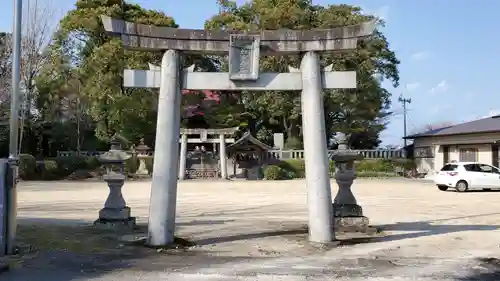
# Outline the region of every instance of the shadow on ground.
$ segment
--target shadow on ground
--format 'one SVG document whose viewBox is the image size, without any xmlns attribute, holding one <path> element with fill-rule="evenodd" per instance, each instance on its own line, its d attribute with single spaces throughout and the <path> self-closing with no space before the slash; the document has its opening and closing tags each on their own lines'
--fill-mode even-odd
<svg viewBox="0 0 500 281">
<path fill-rule="evenodd" d="M 493 193 L 500 192 L 500 189 L 483 189 L 481 190 L 469 190 L 464 193 Z M 459 192 L 454 188 L 448 188 L 445 192 L 459 193 L 463 193 L 464 192 Z"/>
<path fill-rule="evenodd" d="M 208 268 L 215 268 L 219 266 L 246 263 L 260 263 L 278 256 L 271 251 L 258 255 L 234 253 L 230 247 L 214 247 L 212 246 L 238 241 L 244 241 L 239 245 L 259 245 L 250 241 L 268 237 L 272 243 L 297 246 L 286 250 L 285 255 L 294 255 L 298 257 L 317 254 L 318 250 L 329 250 L 339 244 L 333 244 L 320 247 L 307 243 L 307 227 L 298 223 L 292 223 L 287 226 L 280 223 L 281 227 L 269 225 L 275 231 L 263 231 L 253 228 L 251 233 L 247 232 L 240 234 L 201 238 L 190 240 L 195 246 L 182 245 L 176 249 L 153 249 L 138 245 L 126 243 L 121 239 L 126 234 L 135 235 L 147 233 L 147 227 L 141 224 L 135 229 L 119 233 L 95 228 L 85 221 L 72 220 L 27 218 L 19 220 L 18 242 L 21 246 L 21 255 L 12 258 L 10 262 L 13 268 L 10 272 L 2 274 L 1 281 L 33 280 L 46 281 L 60 280 L 65 281 L 74 281 L 86 278 L 96 278 L 115 271 L 194 272 Z M 416 222 L 404 222 L 383 226 L 383 230 L 390 234 L 385 237 L 370 239 L 364 242 L 389 241 L 468 231 L 496 230 L 500 226 L 490 225 L 444 225 L 447 221 L 497 215 L 500 213 L 490 213 L 471 216 Z M 178 223 L 178 227 L 201 225 L 219 225 L 219 227 L 230 227 L 233 220 L 219 220 L 201 216 L 194 220 Z M 499 280 L 499 266 L 489 264 L 490 270 L 471 272 L 476 276 L 465 280 Z M 389 231 L 414 231 L 409 233 L 391 235 Z M 342 241 L 341 245 L 349 244 Z"/>
<path fill-rule="evenodd" d="M 500 213 L 488 213 L 486 214 L 481 214 L 441 219 L 422 221 L 405 222 L 376 226 L 383 234 L 367 238 L 345 239 L 341 235 L 336 237 L 341 240 L 339 245 L 348 245 L 362 243 L 393 241 L 454 233 L 473 231 L 490 231 L 500 229 L 500 225 L 481 225 L 473 224 L 469 225 L 459 224 L 446 224 L 446 222 L 450 222 L 454 220 L 469 219 L 492 216 L 500 216 Z M 243 240 L 249 240 L 277 236 L 288 236 L 307 240 L 307 233 L 308 235 L 307 225 L 303 224 L 291 224 L 294 226 L 287 227 L 283 230 L 277 230 L 260 232 L 256 232 L 233 235 L 211 237 L 194 241 L 198 245 L 205 245 L 232 242 Z M 393 234 L 390 232 L 408 232 Z"/>
<path fill-rule="evenodd" d="M 457 278 L 457 281 L 496 281 L 500 280 L 500 259 L 494 258 L 480 258 L 476 260 L 477 262 L 477 266 L 470 270 L 470 272 L 468 275 Z"/>
<path fill-rule="evenodd" d="M 268 231 L 254 233 L 250 233 L 233 235 L 222 237 L 214 237 L 203 239 L 192 241 L 197 245 L 201 246 L 215 244 L 232 242 L 244 240 L 251 240 L 270 237 L 285 236 L 303 236 L 307 239 L 306 235 L 308 232 L 307 228 L 301 228 L 299 229 Z"/>
<path fill-rule="evenodd" d="M 63 281 L 78 280 L 82 278 L 95 278 L 114 271 L 124 270 L 141 271 L 168 271 L 195 270 L 199 268 L 207 268 L 228 263 L 236 263 L 258 259 L 260 257 L 238 256 L 219 256 L 218 253 L 197 247 L 180 246 L 175 249 L 153 249 L 141 246 L 124 243 L 120 238 L 127 234 L 133 234 L 144 231 L 144 226 L 140 226 L 136 229 L 120 232 L 98 229 L 83 221 L 27 218 L 19 220 L 17 242 L 20 246 L 20 254 L 9 259 L 11 270 L 2 274 L 1 281 L 33 280 L 46 281 L 59 280 Z M 228 221 L 208 220 L 196 220 L 178 225 L 223 224 Z"/>
<path fill-rule="evenodd" d="M 444 222 L 449 221 L 463 219 L 468 219 L 481 217 L 494 216 L 500 215 L 500 213 L 489 213 L 487 214 L 482 214 L 450 218 L 425 221 L 409 222 L 400 222 L 393 224 L 379 226 L 381 230 L 388 234 L 385 236 L 377 239 L 374 241 L 392 241 L 430 236 L 469 231 L 490 231 L 500 229 L 500 225 L 477 225 L 443 224 Z M 407 231 L 411 233 L 394 234 L 390 234 L 391 231 Z"/>
</svg>

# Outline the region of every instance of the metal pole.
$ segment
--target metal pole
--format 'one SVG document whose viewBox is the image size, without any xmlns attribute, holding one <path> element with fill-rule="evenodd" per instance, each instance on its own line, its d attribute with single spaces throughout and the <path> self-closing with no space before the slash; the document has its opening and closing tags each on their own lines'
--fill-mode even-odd
<svg viewBox="0 0 500 281">
<path fill-rule="evenodd" d="M 6 180 L 8 173 L 7 174 L 8 167 L 8 163 L 7 159 L 0 159 L 0 258 L 8 253 L 7 246 L 7 220 L 8 222 L 7 213 L 7 198 L 6 186 L 7 182 Z M 0 272 L 1 270 L 1 264 L 0 266 Z"/>
<path fill-rule="evenodd" d="M 9 166 L 7 184 L 7 231 L 7 254 L 13 254 L 15 249 L 16 232 L 17 224 L 16 218 L 17 216 L 17 194 L 16 185 L 17 181 L 18 143 L 19 117 L 19 100 L 21 95 L 20 91 L 21 75 L 21 56 L 22 24 L 22 0 L 14 0 L 13 42 L 12 82 L 11 102 L 10 123 L 9 156 Z"/>
<path fill-rule="evenodd" d="M 303 87 L 301 98 L 302 108 L 302 117 L 305 158 L 306 183 L 308 203 L 309 241 L 316 242 L 326 243 L 334 240 L 333 217 L 332 199 L 329 172 L 329 162 L 326 151 L 327 151 L 324 108 L 324 106 L 319 56 L 314 52 L 307 52 L 302 59 L 301 68 Z"/>
<path fill-rule="evenodd" d="M 149 219 L 148 244 L 152 246 L 164 246 L 174 242 L 174 236 L 176 212 L 177 188 L 177 181 L 179 166 L 179 150 L 180 118 L 181 98 L 180 55 L 178 51 L 168 50 L 163 56 L 161 67 L 161 78 L 158 107 L 154 161 L 149 214 Z"/>
<path fill-rule="evenodd" d="M 404 121 L 403 127 L 404 131 L 404 146 L 406 149 L 407 143 L 407 138 L 406 140 L 407 134 L 407 114 L 406 101 L 403 101 Z"/>
<path fill-rule="evenodd" d="M 404 139 L 403 137 L 404 143 L 404 147 L 408 146 L 407 145 L 407 138 L 406 140 L 407 134 L 407 104 L 410 104 L 411 102 L 411 98 L 406 98 L 401 94 L 399 98 L 398 97 L 398 101 L 402 103 L 403 107 L 403 111 L 404 117 L 403 115 L 404 121 L 403 119 L 404 125 L 403 123 L 404 135 Z"/>
</svg>

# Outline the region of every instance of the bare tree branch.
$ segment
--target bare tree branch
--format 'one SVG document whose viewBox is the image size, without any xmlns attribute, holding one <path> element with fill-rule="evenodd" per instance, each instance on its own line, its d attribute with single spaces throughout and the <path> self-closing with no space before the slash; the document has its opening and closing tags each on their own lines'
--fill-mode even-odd
<svg viewBox="0 0 500 281">
<path fill-rule="evenodd" d="M 11 34 L 7 33 L 0 33 L 0 120 L 5 121 L 9 116 L 9 105 L 11 89 L 12 67 L 12 38 Z"/>
<path fill-rule="evenodd" d="M 19 148 L 21 148 L 24 127 L 26 120 L 30 121 L 38 115 L 38 110 L 35 106 L 37 91 L 35 83 L 37 76 L 44 65 L 48 62 L 49 56 L 47 47 L 57 26 L 58 15 L 55 13 L 56 9 L 51 0 L 27 0 L 24 5 L 23 14 L 21 52 L 21 78 L 22 82 L 21 89 L 23 90 L 21 112 L 20 133 Z"/>
</svg>

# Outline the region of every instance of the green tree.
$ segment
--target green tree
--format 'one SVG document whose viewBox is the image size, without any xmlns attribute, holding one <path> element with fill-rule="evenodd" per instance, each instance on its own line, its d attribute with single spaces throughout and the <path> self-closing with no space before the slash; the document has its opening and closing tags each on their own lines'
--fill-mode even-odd
<svg viewBox="0 0 500 281">
<path fill-rule="evenodd" d="M 381 86 L 381 79 L 388 79 L 397 87 L 399 80 L 398 66 L 399 62 L 383 34 L 378 30 L 369 39 L 359 43 L 358 49 L 346 54 L 324 54 L 321 61 L 325 65 L 334 64 L 334 70 L 354 70 L 358 74 L 358 89 L 334 90 L 325 92 L 325 110 L 327 130 L 327 138 L 331 139 L 338 130 L 351 135 L 363 133 L 372 138 L 385 128 L 390 106 L 390 93 Z M 362 14 L 359 7 L 347 5 L 330 5 L 326 7 L 312 4 L 311 0 L 253 0 L 239 6 L 233 1 L 219 0 L 220 12 L 205 23 L 206 29 L 227 30 L 252 30 L 299 29 L 330 28 L 339 26 L 352 25 L 375 19 L 374 16 Z M 247 112 L 246 117 L 251 117 L 248 123 L 257 134 L 267 136 L 276 131 L 286 132 L 287 138 L 301 139 L 301 123 L 300 94 L 296 92 L 277 91 L 256 93 L 250 92 L 242 93 L 240 101 L 244 105 Z M 300 56 L 290 56 L 286 57 L 267 57 L 261 60 L 261 69 L 267 71 L 286 72 L 288 65 L 298 67 L 300 62 Z M 352 143 L 376 143 L 376 141 L 364 142 L 357 141 Z M 379 25 L 385 24 L 379 19 Z"/>
<path fill-rule="evenodd" d="M 148 63 L 160 64 L 162 52 L 146 52 L 125 50 L 120 39 L 107 35 L 103 28 L 100 18 L 102 14 L 128 21 L 161 26 L 177 27 L 175 21 L 163 12 L 145 9 L 135 4 L 129 4 L 122 0 L 78 0 L 75 5 L 75 9 L 68 12 L 60 22 L 60 26 L 51 45 L 52 55 L 52 63 L 44 69 L 40 83 L 46 85 L 45 97 L 40 97 L 40 104 L 53 103 L 63 96 L 67 101 L 68 92 L 77 97 L 76 101 L 86 109 L 95 126 L 96 134 L 101 140 L 108 140 L 116 131 L 127 139 L 134 141 L 141 137 L 145 137 L 147 141 L 151 143 L 155 135 L 157 108 L 157 91 L 145 89 L 127 89 L 123 87 L 123 72 L 125 68 L 148 69 Z M 217 71 L 217 64 L 216 60 L 201 56 L 188 56 L 183 59 L 183 64 L 187 66 L 195 63 L 197 67 L 207 71 Z M 73 81 L 78 87 L 70 87 L 63 81 Z"/>
<path fill-rule="evenodd" d="M 166 26 L 177 27 L 173 19 L 161 12 L 143 9 L 139 6 L 126 3 L 119 0 L 96 1 L 80 0 L 76 4 L 76 8 L 68 13 L 62 20 L 53 47 L 59 55 L 68 58 L 69 62 L 77 68 L 74 72 L 80 82 L 79 95 L 85 98 L 89 106 L 91 116 L 96 124 L 96 134 L 102 139 L 108 139 L 115 132 L 119 132 L 127 138 L 138 138 L 147 131 L 153 131 L 154 125 L 151 121 L 156 114 L 155 110 L 157 101 L 154 91 L 142 89 L 126 89 L 122 87 L 122 74 L 125 67 L 138 68 L 146 68 L 148 63 L 158 63 L 162 54 L 130 51 L 124 49 L 119 38 L 110 37 L 105 33 L 100 20 L 101 14 L 136 22 Z"/>
</svg>

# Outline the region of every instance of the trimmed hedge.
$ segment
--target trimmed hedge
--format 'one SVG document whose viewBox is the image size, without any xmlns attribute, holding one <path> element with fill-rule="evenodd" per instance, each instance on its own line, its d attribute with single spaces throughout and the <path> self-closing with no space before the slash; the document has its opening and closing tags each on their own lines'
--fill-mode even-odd
<svg viewBox="0 0 500 281">
<path fill-rule="evenodd" d="M 92 171 L 98 169 L 102 166 L 97 157 L 93 156 L 63 156 L 37 161 L 32 155 L 24 154 L 20 154 L 20 160 L 19 175 L 22 180 L 60 180 L 65 179 L 69 176 L 78 171 Z M 124 171 L 128 174 L 135 174 L 139 166 L 139 160 L 135 155 L 124 162 Z M 145 159 L 146 167 L 151 175 L 153 166 L 153 157 L 149 157 Z"/>
<path fill-rule="evenodd" d="M 32 155 L 20 154 L 20 164 L 19 175 L 22 180 L 59 180 L 64 179 L 77 171 L 90 171 L 98 169 L 102 165 L 96 156 L 72 156 L 58 157 L 41 161 L 36 161 Z M 414 161 L 407 159 L 368 159 L 355 162 L 355 166 L 358 177 L 391 177 L 403 174 L 403 171 L 410 169 L 415 169 L 416 166 Z M 294 159 L 282 161 L 274 165 L 268 165 L 263 170 L 264 178 L 268 180 L 285 180 L 305 177 L 305 165 L 304 160 Z M 139 165 L 139 159 L 135 156 L 128 159 L 124 164 L 124 169 L 127 174 L 135 174 Z M 144 159 L 146 167 L 150 174 L 153 172 L 153 157 L 151 156 Z M 331 176 L 335 175 L 335 164 L 331 160 L 329 167 Z"/>
<path fill-rule="evenodd" d="M 403 170 L 414 169 L 415 167 L 415 162 L 409 159 L 365 159 L 367 160 L 356 161 L 355 166 L 356 172 L 358 177 L 392 177 L 402 175 Z M 291 159 L 289 160 L 285 160 L 275 165 L 269 165 L 264 170 L 264 178 L 268 180 L 283 180 L 297 178 L 305 178 L 305 165 L 304 160 Z M 335 163 L 331 160 L 329 167 L 331 176 L 333 177 L 335 173 Z"/>
<path fill-rule="evenodd" d="M 53 160 L 46 160 L 41 163 L 37 163 L 36 169 L 35 171 L 35 175 L 38 179 L 50 181 L 51 180 L 55 180 L 59 179 L 59 171 L 57 162 Z"/>
<path fill-rule="evenodd" d="M 280 180 L 284 178 L 284 169 L 276 165 L 270 165 L 269 167 L 268 165 L 264 171 L 264 178 L 270 180 Z"/>
<path fill-rule="evenodd" d="M 27 154 L 20 154 L 19 157 L 19 162 L 20 160 L 19 167 L 19 177 L 24 180 L 35 180 L 36 178 L 36 170 L 37 166 L 35 157 L 31 155 Z"/>
</svg>

